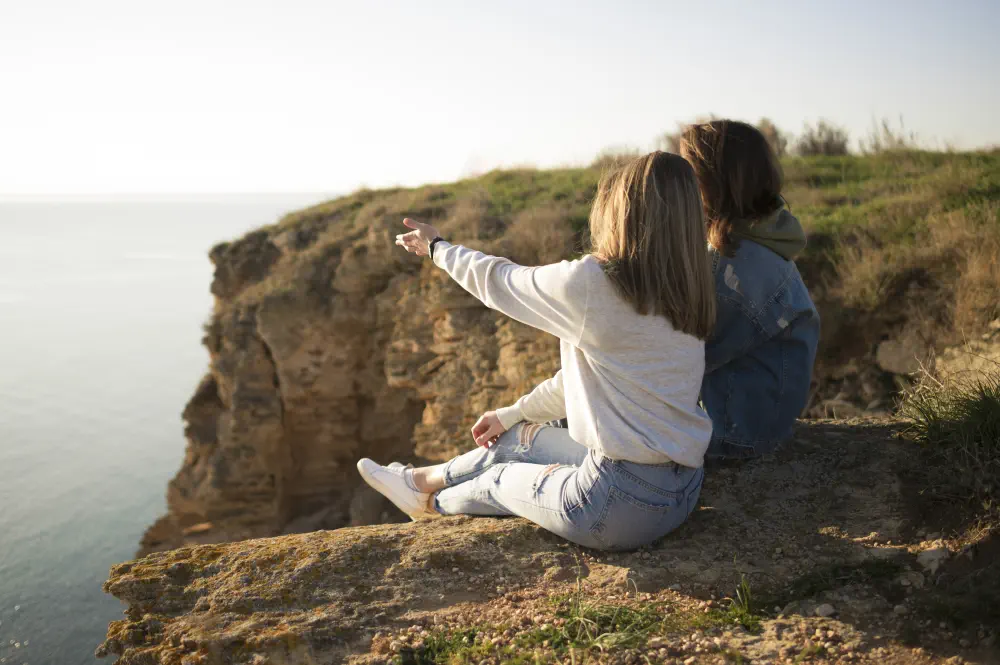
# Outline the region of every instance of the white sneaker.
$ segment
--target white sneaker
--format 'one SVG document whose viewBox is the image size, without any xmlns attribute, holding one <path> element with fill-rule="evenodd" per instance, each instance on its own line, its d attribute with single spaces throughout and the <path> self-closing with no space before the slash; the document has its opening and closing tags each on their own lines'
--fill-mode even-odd
<svg viewBox="0 0 1000 665">
<path fill-rule="evenodd" d="M 356 464 L 360 474 L 367 484 L 387 498 L 395 505 L 414 520 L 427 518 L 440 517 L 439 513 L 429 508 L 430 494 L 416 491 L 409 486 L 404 476 L 404 472 L 409 468 L 398 463 L 394 463 L 389 466 L 382 466 L 367 458 L 363 458 Z"/>
</svg>

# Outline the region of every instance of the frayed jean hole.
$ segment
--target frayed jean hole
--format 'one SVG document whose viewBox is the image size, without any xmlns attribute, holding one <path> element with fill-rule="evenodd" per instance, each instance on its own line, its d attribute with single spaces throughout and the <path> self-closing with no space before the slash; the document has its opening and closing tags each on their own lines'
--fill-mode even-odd
<svg viewBox="0 0 1000 665">
<path fill-rule="evenodd" d="M 516 452 L 523 453 L 527 452 L 531 447 L 538 433 L 544 425 L 532 423 L 522 423 L 519 427 L 517 433 L 517 443 Z"/>
<path fill-rule="evenodd" d="M 536 496 L 541 492 L 543 484 L 548 477 L 558 469 L 566 465 L 555 463 L 557 464 L 550 464 L 540 471 L 533 484 L 532 490 L 534 495 Z"/>
<path fill-rule="evenodd" d="M 498 465 L 494 468 L 493 479 L 494 484 L 498 485 L 500 483 L 502 474 L 507 468 L 510 464 L 504 463 Z"/>
</svg>

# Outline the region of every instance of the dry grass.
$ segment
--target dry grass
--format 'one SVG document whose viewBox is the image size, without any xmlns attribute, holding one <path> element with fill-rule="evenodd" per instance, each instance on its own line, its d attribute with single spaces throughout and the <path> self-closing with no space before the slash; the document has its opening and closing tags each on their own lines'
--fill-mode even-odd
<svg viewBox="0 0 1000 665">
<path fill-rule="evenodd" d="M 898 130 L 886 117 L 877 122 L 873 121 L 873 125 L 866 137 L 862 138 L 859 143 L 862 154 L 870 155 L 891 152 L 899 152 L 916 150 L 920 148 L 919 141 L 916 133 L 906 130 L 902 117 L 900 117 Z"/>
<path fill-rule="evenodd" d="M 590 166 L 603 172 L 617 168 L 641 156 L 643 152 L 636 148 L 622 147 L 611 147 L 603 150 L 595 157 Z"/>
<path fill-rule="evenodd" d="M 997 295 L 1000 290 L 1000 271 L 996 257 L 1000 255 L 1000 205 L 990 202 L 948 212 L 931 212 L 919 225 L 920 214 L 889 214 L 882 218 L 878 236 L 871 233 L 850 234 L 840 240 L 837 261 L 838 284 L 835 291 L 846 305 L 868 312 L 898 310 L 910 293 L 918 291 L 924 307 L 934 310 L 934 317 L 957 333 L 977 330 L 1000 314 Z M 906 229 L 900 223 L 909 222 L 914 228 Z"/>
<path fill-rule="evenodd" d="M 506 249 L 513 260 L 523 265 L 544 265 L 565 259 L 582 249 L 581 242 L 574 231 L 573 225 L 566 210 L 553 206 L 541 208 L 525 210 L 515 216 L 504 237 Z"/>
<path fill-rule="evenodd" d="M 952 561 L 935 585 L 935 592 L 927 601 L 926 613 L 934 618 L 958 625 L 973 625 L 1000 621 L 1000 607 L 996 602 L 1000 589 L 1000 363 L 992 362 L 983 370 L 937 377 L 925 372 L 922 382 L 902 396 L 902 414 L 912 422 L 906 432 L 919 447 L 920 452 L 908 471 L 921 487 L 921 495 L 935 506 L 950 534 L 952 547 L 970 555 Z"/>
<path fill-rule="evenodd" d="M 942 500 L 982 503 L 989 511 L 996 508 L 1000 495 L 1000 364 L 994 368 L 973 376 L 935 378 L 929 375 L 914 388 L 905 394 L 902 401 L 902 414 L 912 422 L 908 432 L 920 446 L 927 457 L 926 472 L 926 492 Z"/>
</svg>

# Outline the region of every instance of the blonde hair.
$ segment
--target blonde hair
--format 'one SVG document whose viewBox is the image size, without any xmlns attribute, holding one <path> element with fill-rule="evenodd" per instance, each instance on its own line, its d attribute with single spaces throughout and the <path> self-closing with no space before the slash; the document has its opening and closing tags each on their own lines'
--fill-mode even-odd
<svg viewBox="0 0 1000 665">
<path fill-rule="evenodd" d="M 701 200 L 694 171 L 689 163 L 680 156 L 657 151 L 628 162 L 602 177 L 590 215 L 590 230 L 593 255 L 600 260 L 619 294 L 641 314 L 663 315 L 677 330 L 705 340 L 712 332 L 715 318 L 715 295 L 709 260 Z"/>
</svg>

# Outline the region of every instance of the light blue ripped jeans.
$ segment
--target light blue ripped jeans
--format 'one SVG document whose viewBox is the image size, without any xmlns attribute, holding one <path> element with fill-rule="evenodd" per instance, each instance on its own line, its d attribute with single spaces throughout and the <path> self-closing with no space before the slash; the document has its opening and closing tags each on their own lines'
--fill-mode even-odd
<svg viewBox="0 0 1000 665">
<path fill-rule="evenodd" d="M 612 460 L 574 441 L 565 428 L 520 423 L 500 436 L 490 449 L 477 448 L 453 459 L 445 465 L 444 474 L 447 487 L 436 494 L 435 506 L 440 513 L 447 515 L 521 516 L 574 543 L 602 550 L 626 550 L 649 544 L 679 526 L 694 509 L 702 486 L 703 470 L 686 467 L 673 463 L 654 465 Z"/>
</svg>

